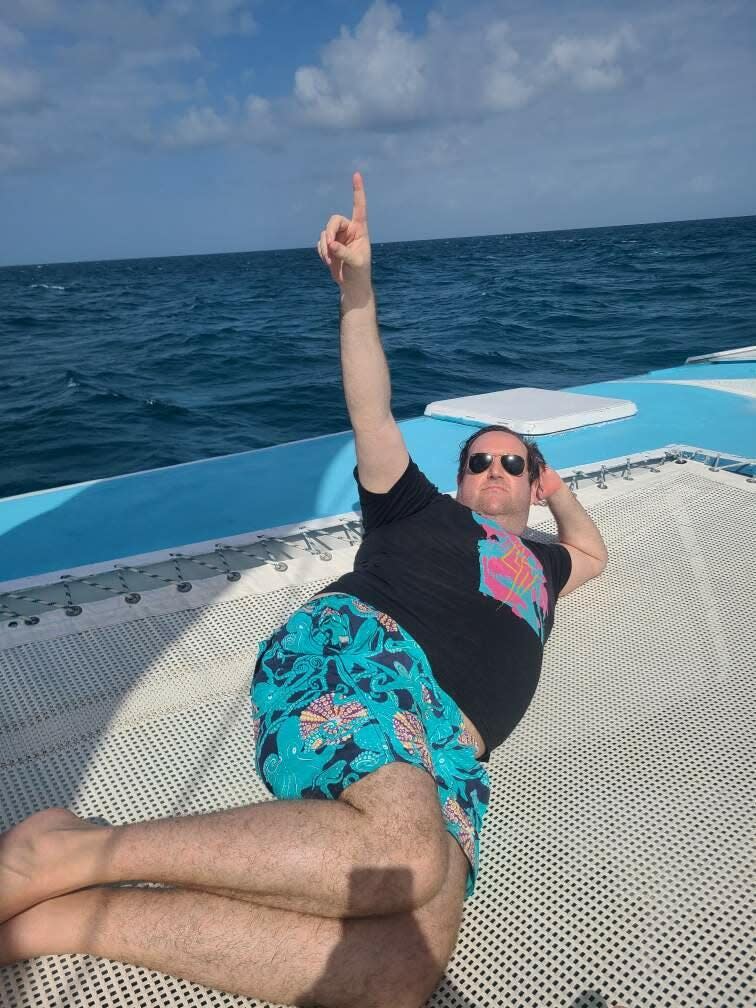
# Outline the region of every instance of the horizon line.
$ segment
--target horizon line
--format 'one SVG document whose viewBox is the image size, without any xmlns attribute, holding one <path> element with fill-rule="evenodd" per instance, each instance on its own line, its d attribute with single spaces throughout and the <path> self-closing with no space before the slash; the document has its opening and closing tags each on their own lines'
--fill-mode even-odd
<svg viewBox="0 0 756 1008">
<path fill-rule="evenodd" d="M 488 232 L 470 235 L 443 235 L 430 238 L 406 239 L 396 239 L 370 243 L 373 248 L 389 245 L 452 240 L 469 240 L 477 238 L 537 234 L 553 234 L 565 232 L 600 230 L 668 224 L 695 223 L 722 220 L 738 220 L 756 217 L 756 213 L 741 214 L 712 217 L 690 218 L 676 218 L 665 220 L 637 221 L 632 223 L 597 225 L 577 227 L 527 229 L 522 231 L 500 232 Z M 94 259 L 53 260 L 44 262 L 28 262 L 0 264 L 0 270 L 5 269 L 62 265 L 79 265 L 115 262 L 131 262 L 148 260 L 236 255 L 302 251 L 311 248 L 309 244 L 303 245 L 253 249 L 240 249 L 221 252 L 206 252 L 178 253 L 163 255 L 122 256 Z"/>
</svg>

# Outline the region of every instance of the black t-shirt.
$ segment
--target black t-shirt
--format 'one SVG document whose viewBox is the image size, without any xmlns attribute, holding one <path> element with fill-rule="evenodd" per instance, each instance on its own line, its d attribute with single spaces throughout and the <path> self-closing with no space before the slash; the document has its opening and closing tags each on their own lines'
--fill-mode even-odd
<svg viewBox="0 0 756 1008">
<path fill-rule="evenodd" d="M 490 751 L 503 742 L 523 716 L 535 692 L 541 669 L 543 646 L 551 629 L 556 598 L 571 574 L 571 557 L 563 545 L 525 540 L 507 531 L 496 520 L 482 516 L 437 490 L 411 459 L 406 471 L 386 494 L 369 493 L 357 480 L 365 534 L 352 570 L 323 590 L 348 593 L 394 618 L 422 646 L 437 681 L 479 729 L 487 748 L 481 759 L 487 761 Z"/>
</svg>

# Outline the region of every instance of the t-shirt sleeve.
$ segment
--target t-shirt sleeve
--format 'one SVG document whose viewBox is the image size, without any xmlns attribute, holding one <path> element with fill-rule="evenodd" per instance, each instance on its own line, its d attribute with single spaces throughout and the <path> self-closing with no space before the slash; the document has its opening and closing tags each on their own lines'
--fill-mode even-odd
<svg viewBox="0 0 756 1008">
<path fill-rule="evenodd" d="M 544 550 L 544 572 L 549 583 L 555 600 L 569 579 L 572 568 L 572 559 L 568 550 L 562 545 L 558 543 L 547 543 Z"/>
<path fill-rule="evenodd" d="M 420 511 L 440 495 L 438 488 L 430 482 L 414 461 L 410 459 L 407 468 L 391 489 L 385 493 L 376 493 L 366 490 L 359 481 L 358 468 L 354 468 L 354 477 L 357 482 L 362 515 L 364 534 L 366 535 L 373 529 L 412 515 Z"/>
</svg>

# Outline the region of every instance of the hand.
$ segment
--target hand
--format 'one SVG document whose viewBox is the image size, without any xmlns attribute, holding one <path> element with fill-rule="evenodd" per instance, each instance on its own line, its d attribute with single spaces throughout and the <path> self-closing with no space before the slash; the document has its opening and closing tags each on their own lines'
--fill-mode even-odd
<svg viewBox="0 0 756 1008">
<path fill-rule="evenodd" d="M 543 465 L 541 469 L 537 487 L 536 497 L 538 501 L 545 501 L 565 485 L 560 476 L 551 468 L 547 465 Z"/>
<path fill-rule="evenodd" d="M 339 215 L 331 216 L 321 234 L 316 247 L 322 261 L 329 266 L 332 277 L 339 286 L 355 281 L 370 279 L 370 268 L 371 254 L 367 223 L 366 201 L 363 181 L 360 172 L 355 172 L 353 176 L 353 208 L 351 220 Z"/>
</svg>

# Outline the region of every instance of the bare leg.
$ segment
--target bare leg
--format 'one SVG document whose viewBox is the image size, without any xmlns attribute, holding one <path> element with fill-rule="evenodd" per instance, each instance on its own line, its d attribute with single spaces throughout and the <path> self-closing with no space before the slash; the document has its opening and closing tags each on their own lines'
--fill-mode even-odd
<svg viewBox="0 0 756 1008">
<path fill-rule="evenodd" d="M 326 917 L 381 915 L 416 909 L 436 895 L 446 876 L 448 852 L 435 782 L 427 772 L 408 764 L 396 763 L 383 767 L 347 788 L 339 800 L 273 801 L 212 814 L 131 824 L 119 827 L 91 827 L 64 810 L 51 810 L 30 818 L 0 838 L 0 922 L 46 899 L 94 885 L 136 880 L 151 881 L 206 891 L 229 891 L 266 906 Z M 365 868 L 389 871 L 388 882 L 373 874 L 354 874 Z M 356 878 L 364 879 L 360 891 L 353 889 Z"/>
<path fill-rule="evenodd" d="M 276 910 L 211 894 L 174 890 L 97 888 L 51 899 L 0 925 L 0 963 L 41 955 L 83 952 L 147 967 L 240 995 L 283 1004 L 309 1005 L 414 1008 L 424 1003 L 441 976 L 457 939 L 468 863 L 455 841 L 447 835 L 446 842 L 450 850 L 448 876 L 439 893 L 420 910 L 391 916 L 335 920 Z"/>
</svg>

